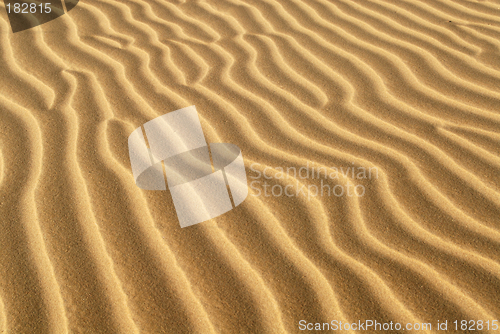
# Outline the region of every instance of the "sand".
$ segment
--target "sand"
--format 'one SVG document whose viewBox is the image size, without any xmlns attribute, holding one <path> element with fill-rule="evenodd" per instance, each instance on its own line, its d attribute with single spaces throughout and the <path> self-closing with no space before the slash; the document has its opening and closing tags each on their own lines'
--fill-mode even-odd
<svg viewBox="0 0 500 334">
<path fill-rule="evenodd" d="M 185 0 L 83 0 L 69 13 L 39 27 L 13 34 L 3 4 L 0 16 L 0 333 L 298 333 L 303 323 L 356 323 L 371 319 L 380 323 L 433 324 L 426 332 L 436 332 L 438 322 L 448 321 L 448 332 L 452 332 L 454 320 L 494 321 L 500 314 L 500 1 L 446 0 Z M 134 185 L 126 139 L 134 129 L 159 115 L 195 104 L 208 142 L 234 143 L 243 151 L 250 192 L 245 202 L 225 215 L 181 230 L 169 191 L 146 191 Z M 355 195 L 311 195 L 310 190 L 359 185 Z M 311 178 L 285 172 L 299 170 L 324 170 Z M 357 176 L 362 169 L 378 171 L 370 177 Z M 264 180 L 275 193 L 264 195 Z"/>
</svg>

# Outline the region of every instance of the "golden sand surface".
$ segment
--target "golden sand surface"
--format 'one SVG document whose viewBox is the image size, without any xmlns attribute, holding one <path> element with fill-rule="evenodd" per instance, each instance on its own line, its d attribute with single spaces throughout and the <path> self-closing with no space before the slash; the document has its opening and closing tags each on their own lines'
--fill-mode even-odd
<svg viewBox="0 0 500 334">
<path fill-rule="evenodd" d="M 0 333 L 302 333 L 299 323 L 357 322 L 371 319 L 383 323 L 431 323 L 435 333 L 437 322 L 459 320 L 500 320 L 500 0 L 82 0 L 73 11 L 39 27 L 13 34 L 4 7 L 0 4 Z M 235 143 L 243 153 L 249 186 L 254 180 L 290 190 L 322 183 L 334 186 L 350 182 L 363 186 L 363 196 L 265 196 L 256 182 L 244 203 L 226 214 L 181 230 L 169 191 L 145 191 L 134 185 L 126 140 L 132 131 L 153 118 L 195 104 L 208 142 Z M 363 178 L 347 173 L 331 178 L 280 177 L 280 168 L 301 168 L 308 165 L 331 172 L 340 167 L 377 169 L 377 177 Z"/>
</svg>

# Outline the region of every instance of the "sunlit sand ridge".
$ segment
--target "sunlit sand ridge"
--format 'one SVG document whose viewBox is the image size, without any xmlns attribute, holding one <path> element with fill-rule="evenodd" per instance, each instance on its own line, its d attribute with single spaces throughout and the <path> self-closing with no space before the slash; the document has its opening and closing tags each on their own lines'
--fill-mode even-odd
<svg viewBox="0 0 500 334">
<path fill-rule="evenodd" d="M 0 327 L 0 333 L 290 333 L 300 332 L 300 320 L 310 323 L 355 322 L 371 319 L 383 323 L 431 323 L 433 333 L 439 321 L 469 320 L 491 321 L 500 317 L 500 17 L 500 1 L 326 0 L 215 0 L 203 1 L 117 0 L 82 0 L 70 13 L 39 27 L 13 34 L 3 6 L 0 10 Z M 181 230 L 169 192 L 143 191 L 134 184 L 126 140 L 133 130 L 157 116 L 195 104 L 208 142 L 234 143 L 242 150 L 249 182 L 256 180 L 294 191 L 321 183 L 333 187 L 351 182 L 363 186 L 363 196 L 266 196 L 253 186 L 246 201 L 232 211 L 209 221 Z M 331 174 L 337 170 L 377 170 L 376 178 L 338 172 L 338 178 L 291 175 L 280 177 L 281 169 L 299 170 L 305 166 Z"/>
</svg>

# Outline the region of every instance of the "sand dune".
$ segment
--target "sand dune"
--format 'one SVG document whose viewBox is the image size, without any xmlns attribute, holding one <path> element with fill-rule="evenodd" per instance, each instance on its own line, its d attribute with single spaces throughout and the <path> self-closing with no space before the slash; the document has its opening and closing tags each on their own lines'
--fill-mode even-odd
<svg viewBox="0 0 500 334">
<path fill-rule="evenodd" d="M 449 332 L 454 320 L 500 320 L 500 51 L 500 2 L 464 0 L 209 0 L 205 1 L 157 0 L 82 0 L 70 13 L 39 27 L 12 34 L 4 7 L 0 8 L 0 241 L 0 333 L 300 333 L 299 321 L 322 324 L 334 320 L 351 323 L 371 319 L 383 323 L 431 323 L 433 327 L 415 332 L 436 332 L 438 321 L 448 320 Z M 181 230 L 169 191 L 143 191 L 134 184 L 126 140 L 133 130 L 157 116 L 191 105 L 196 106 L 208 141 L 234 143 L 243 150 L 249 183 L 265 171 L 269 179 L 259 178 L 280 189 L 358 183 L 364 190 L 363 196 L 259 196 L 254 187 L 245 202 L 225 215 Z M 300 169 L 306 166 L 321 168 L 330 175 L 338 167 L 376 169 L 378 178 L 359 178 L 349 172 L 336 178 L 279 177 L 280 167 Z"/>
</svg>

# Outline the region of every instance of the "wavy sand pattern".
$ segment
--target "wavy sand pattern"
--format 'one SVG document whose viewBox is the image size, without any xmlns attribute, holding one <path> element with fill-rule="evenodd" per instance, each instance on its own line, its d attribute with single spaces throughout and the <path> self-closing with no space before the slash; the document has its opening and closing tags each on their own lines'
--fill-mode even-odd
<svg viewBox="0 0 500 334">
<path fill-rule="evenodd" d="M 499 0 L 334 0 L 82 0 L 71 13 L 34 29 L 12 35 L 4 8 L 0 9 L 0 261 L 0 333 L 299 333 L 299 321 L 316 322 L 372 320 L 388 322 L 437 324 L 437 320 L 491 320 L 500 318 L 500 4 Z M 195 104 L 208 141 L 233 143 L 241 147 L 249 176 L 265 169 L 271 185 L 301 187 L 319 181 L 297 177 L 278 179 L 279 167 L 322 166 L 331 173 L 334 166 L 377 168 L 379 178 L 354 180 L 350 174 L 322 180 L 332 186 L 355 181 L 365 187 L 365 196 L 259 197 L 253 188 L 244 204 L 219 218 L 180 230 L 169 192 L 142 191 L 133 182 L 126 138 L 137 127 L 161 114 Z"/>
</svg>

